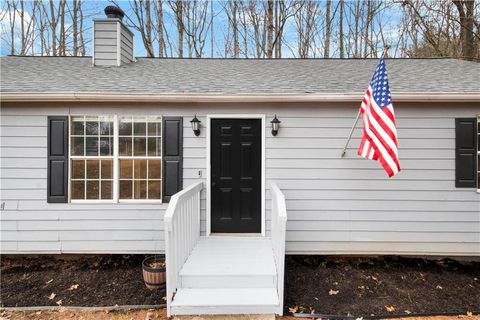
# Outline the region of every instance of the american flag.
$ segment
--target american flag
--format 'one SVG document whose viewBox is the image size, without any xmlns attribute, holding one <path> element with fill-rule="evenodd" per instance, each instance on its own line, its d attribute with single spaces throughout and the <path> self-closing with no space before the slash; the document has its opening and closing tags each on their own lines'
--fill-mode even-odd
<svg viewBox="0 0 480 320">
<path fill-rule="evenodd" d="M 363 117 L 363 136 L 358 151 L 358 155 L 373 160 L 379 161 L 390 178 L 401 170 L 398 157 L 398 149 L 396 125 L 395 120 L 385 61 L 383 55 L 371 80 L 360 108 L 360 112 Z"/>
</svg>

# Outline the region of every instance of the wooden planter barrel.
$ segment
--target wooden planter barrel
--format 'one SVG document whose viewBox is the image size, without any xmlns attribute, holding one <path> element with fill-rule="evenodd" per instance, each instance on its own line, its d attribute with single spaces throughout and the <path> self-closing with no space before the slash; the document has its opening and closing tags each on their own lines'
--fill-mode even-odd
<svg viewBox="0 0 480 320">
<path fill-rule="evenodd" d="M 164 258 L 152 256 L 147 258 L 143 260 L 142 266 L 143 272 L 143 278 L 147 288 L 151 290 L 164 287 L 166 282 L 166 271 L 165 267 L 163 268 L 153 268 L 148 265 L 153 262 L 165 262 Z"/>
</svg>

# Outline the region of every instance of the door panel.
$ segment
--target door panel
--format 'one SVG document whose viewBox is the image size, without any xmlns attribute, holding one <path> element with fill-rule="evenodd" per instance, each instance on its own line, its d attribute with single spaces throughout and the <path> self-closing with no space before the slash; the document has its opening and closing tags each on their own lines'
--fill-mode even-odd
<svg viewBox="0 0 480 320">
<path fill-rule="evenodd" d="M 211 196 L 211 233 L 261 233 L 261 154 L 262 147 L 261 135 L 261 119 L 211 119 Z"/>
</svg>

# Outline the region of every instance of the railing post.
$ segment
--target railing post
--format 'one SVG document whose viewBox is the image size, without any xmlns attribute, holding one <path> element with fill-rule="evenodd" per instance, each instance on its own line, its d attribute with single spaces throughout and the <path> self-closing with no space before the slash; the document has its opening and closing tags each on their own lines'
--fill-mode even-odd
<svg viewBox="0 0 480 320">
<path fill-rule="evenodd" d="M 166 271 L 167 282 L 166 287 L 167 309 L 167 317 L 171 316 L 171 303 L 175 292 L 181 285 L 179 277 L 179 273 L 190 253 L 194 248 L 200 236 L 200 193 L 203 187 L 203 182 L 198 182 L 184 189 L 171 197 L 167 210 L 164 217 L 165 241 Z"/>
</svg>

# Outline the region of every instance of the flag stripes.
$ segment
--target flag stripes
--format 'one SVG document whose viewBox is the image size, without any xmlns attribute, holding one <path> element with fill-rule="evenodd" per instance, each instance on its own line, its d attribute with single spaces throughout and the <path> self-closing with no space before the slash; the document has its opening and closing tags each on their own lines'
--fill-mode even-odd
<svg viewBox="0 0 480 320">
<path fill-rule="evenodd" d="M 365 95 L 360 108 L 360 112 L 363 117 L 363 136 L 358 151 L 358 155 L 371 160 L 379 161 L 390 178 L 401 170 L 398 155 L 397 133 L 393 107 L 389 88 L 384 59 L 382 57 Z"/>
</svg>

